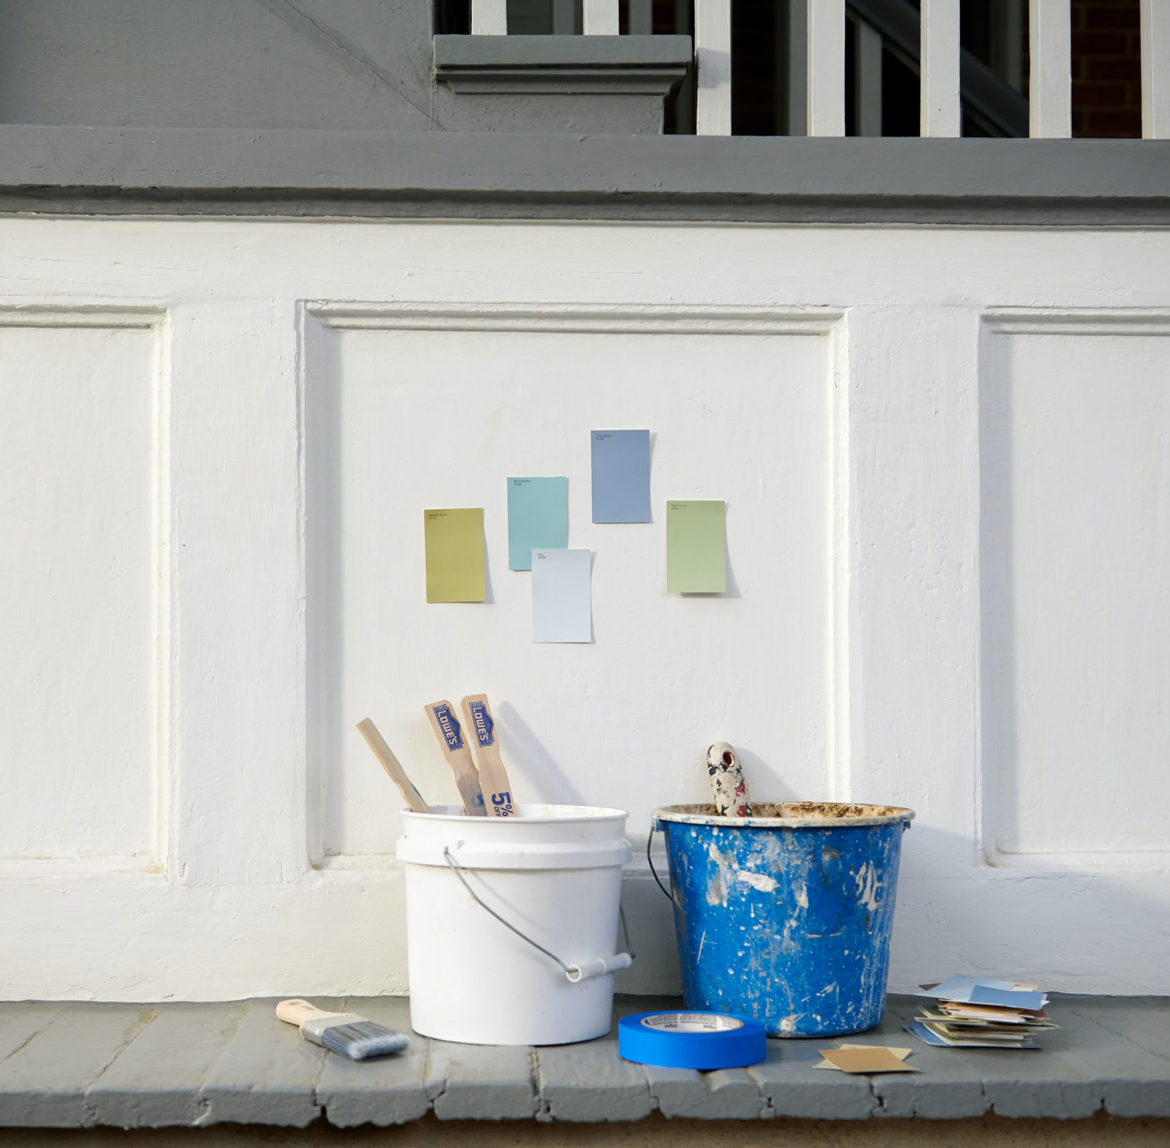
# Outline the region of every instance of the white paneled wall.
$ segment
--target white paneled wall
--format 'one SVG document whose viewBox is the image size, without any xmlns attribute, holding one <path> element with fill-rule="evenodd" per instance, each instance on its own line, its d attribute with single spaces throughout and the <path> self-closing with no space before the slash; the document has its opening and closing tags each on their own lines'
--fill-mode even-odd
<svg viewBox="0 0 1170 1148">
<path fill-rule="evenodd" d="M 156 871 L 163 867 L 159 798 L 168 788 L 160 725 L 168 682 L 167 588 L 163 570 L 166 441 L 165 374 L 160 361 L 164 312 L 147 309 L 62 309 L 50 307 L 22 313 L 0 310 L 0 384 L 6 427 L 0 458 L 0 520 L 3 524 L 0 570 L 5 606 L 0 613 L 0 687 L 6 700 L 0 726 L 6 820 L 0 864 L 16 875 L 77 867 L 79 872 Z"/>
<path fill-rule="evenodd" d="M 454 789 L 421 714 L 425 701 L 485 690 L 493 699 L 518 797 L 622 805 L 639 849 L 654 805 L 705 798 L 704 748 L 721 737 L 741 748 L 757 798 L 832 797 L 908 804 L 919 814 L 906 838 L 891 983 L 900 989 L 959 968 L 1033 978 L 1056 990 L 1167 992 L 1170 921 L 1167 745 L 1170 685 L 1170 237 L 1163 232 L 485 223 L 45 220 L 0 220 L 0 522 L 1 668 L 0 769 L 7 815 L 0 853 L 0 989 L 9 998 L 204 999 L 267 993 L 405 992 L 402 877 L 392 857 L 400 802 L 352 725 L 373 716 L 429 799 L 453 800 Z M 570 647 L 530 643 L 528 575 L 506 569 L 505 477 L 545 473 L 569 476 L 570 545 L 593 549 L 594 643 Z M 729 593 L 719 598 L 665 594 L 662 502 L 680 496 L 727 499 Z M 484 506 L 490 597 L 485 604 L 425 605 L 421 509 L 448 505 Z M 589 520 L 589 429 L 606 425 L 651 428 L 654 523 L 600 527 Z M 618 987 L 639 992 L 676 989 L 669 908 L 639 860 L 630 867 L 624 893 L 639 959 Z"/>
</svg>

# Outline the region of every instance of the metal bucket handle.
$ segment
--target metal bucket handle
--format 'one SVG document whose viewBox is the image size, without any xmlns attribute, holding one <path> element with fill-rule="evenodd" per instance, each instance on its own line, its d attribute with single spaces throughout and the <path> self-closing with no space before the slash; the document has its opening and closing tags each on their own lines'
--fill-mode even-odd
<svg viewBox="0 0 1170 1148">
<path fill-rule="evenodd" d="M 619 901 L 619 914 L 627 951 L 608 958 L 597 958 L 582 963 L 570 965 L 527 935 L 484 902 L 470 886 L 463 874 L 463 870 L 450 855 L 448 847 L 443 848 L 443 858 L 474 900 L 487 912 L 523 940 L 559 965 L 571 983 L 575 983 L 630 967 L 635 956 L 631 943 L 624 911 Z"/>
<path fill-rule="evenodd" d="M 649 868 L 658 886 L 663 893 L 673 904 L 674 900 L 672 895 L 663 884 L 658 875 L 651 856 L 651 849 L 654 833 L 657 827 L 655 822 L 652 818 L 648 837 L 646 853 Z"/>
</svg>

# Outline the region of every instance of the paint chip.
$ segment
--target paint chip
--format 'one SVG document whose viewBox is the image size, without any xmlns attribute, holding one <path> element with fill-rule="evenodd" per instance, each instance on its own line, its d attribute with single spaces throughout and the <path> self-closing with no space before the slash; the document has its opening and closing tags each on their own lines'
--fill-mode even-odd
<svg viewBox="0 0 1170 1148">
<path fill-rule="evenodd" d="M 844 1072 L 857 1074 L 895 1072 L 918 1072 L 917 1068 L 905 1064 L 904 1060 L 911 1050 L 895 1049 L 884 1046 L 852 1046 L 822 1051 L 823 1062 L 815 1066 L 836 1069 Z"/>
</svg>

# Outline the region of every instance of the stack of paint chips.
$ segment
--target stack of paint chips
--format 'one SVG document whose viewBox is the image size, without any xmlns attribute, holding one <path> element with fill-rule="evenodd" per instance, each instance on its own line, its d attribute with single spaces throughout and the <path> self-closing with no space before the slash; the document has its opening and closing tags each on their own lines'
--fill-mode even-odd
<svg viewBox="0 0 1170 1148">
<path fill-rule="evenodd" d="M 928 1044 L 943 1047 L 1033 1049 L 1040 1047 L 1032 1040 L 1037 1030 L 1057 1028 L 1044 1012 L 1049 999 L 1036 986 L 1005 981 L 955 975 L 940 984 L 922 987 L 924 995 L 938 1003 L 923 1006 L 918 1016 L 904 1028 Z"/>
</svg>

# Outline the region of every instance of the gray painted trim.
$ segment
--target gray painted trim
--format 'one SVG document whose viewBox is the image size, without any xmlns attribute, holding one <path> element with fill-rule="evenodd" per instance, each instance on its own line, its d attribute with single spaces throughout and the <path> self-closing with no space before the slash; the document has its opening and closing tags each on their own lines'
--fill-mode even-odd
<svg viewBox="0 0 1170 1148">
<path fill-rule="evenodd" d="M 567 66 L 647 66 L 689 63 L 692 58 L 691 36 L 687 35 L 619 36 L 593 35 L 588 36 L 536 35 L 436 35 L 433 39 L 436 65 L 453 66 L 517 66 L 557 68 Z"/>
<path fill-rule="evenodd" d="M 265 130 L 119 129 L 2 125 L 0 129 L 0 212 L 47 212 L 57 214 L 239 215 L 442 218 L 606 219 L 802 223 L 885 223 L 1170 226 L 1170 140 L 839 139 L 784 137 L 600 136 L 422 132 L 396 133 Z"/>
<path fill-rule="evenodd" d="M 440 35 L 433 37 L 435 77 L 457 92 L 496 93 L 586 93 L 649 94 L 664 98 L 683 81 L 693 56 L 691 36 L 496 36 L 468 36 Z"/>
</svg>

